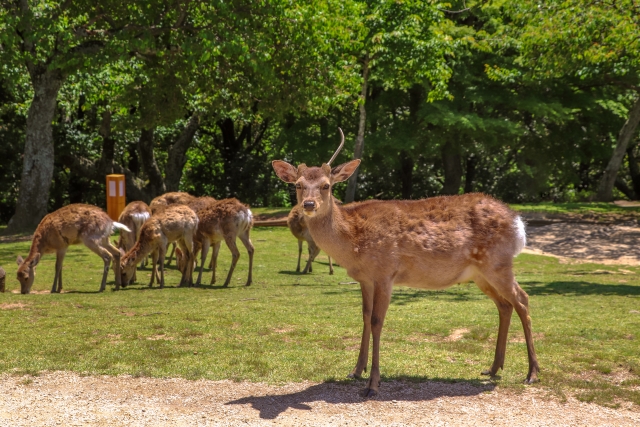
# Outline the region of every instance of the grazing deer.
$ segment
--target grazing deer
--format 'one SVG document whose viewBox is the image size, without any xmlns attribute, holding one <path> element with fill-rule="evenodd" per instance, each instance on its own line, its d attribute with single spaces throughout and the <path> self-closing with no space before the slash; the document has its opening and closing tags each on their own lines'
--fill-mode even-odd
<svg viewBox="0 0 640 427">
<path fill-rule="evenodd" d="M 138 239 L 139 238 L 142 225 L 151 217 L 151 211 L 148 205 L 141 201 L 135 201 L 128 204 L 119 216 L 119 222 L 127 226 L 132 232 L 120 231 L 120 237 L 117 243 L 117 247 L 122 249 L 126 252 L 130 250 Z M 143 259 L 141 265 L 142 267 L 147 259 Z M 137 280 L 134 273 L 133 281 Z"/>
<path fill-rule="evenodd" d="M 287 224 L 291 232 L 298 241 L 298 260 L 296 272 L 300 272 L 301 257 L 302 251 L 303 241 L 306 241 L 308 246 L 309 257 L 306 265 L 302 273 L 312 272 L 312 263 L 320 252 L 320 248 L 316 245 L 306 224 L 303 211 L 301 205 L 295 205 L 289 213 L 287 220 Z M 329 266 L 330 274 L 334 273 L 331 257 L 329 255 Z"/>
<path fill-rule="evenodd" d="M 168 206 L 177 204 L 190 206 L 194 211 L 199 207 L 215 199 L 207 196 L 201 197 L 196 197 L 184 192 L 169 192 L 155 198 L 151 201 L 150 207 L 153 215 L 163 210 Z M 166 263 L 167 267 L 170 265 L 176 250 L 176 244 L 172 242 L 172 249 Z"/>
<path fill-rule="evenodd" d="M 35 268 L 39 262 L 42 255 L 56 252 L 56 269 L 51 293 L 59 293 L 62 289 L 62 265 L 67 250 L 70 245 L 82 243 L 92 251 L 100 256 L 104 262 L 104 268 L 100 291 L 104 291 L 110 264 L 113 258 L 116 264 L 115 269 L 115 278 L 116 290 L 120 289 L 120 251 L 108 240 L 114 229 L 118 229 L 131 232 L 125 225 L 112 221 L 106 213 L 96 206 L 81 204 L 71 204 L 45 216 L 36 229 L 33 236 L 32 243 L 28 256 L 24 259 L 19 255 L 17 259 L 18 267 L 17 278 L 21 285 L 21 294 L 28 294 L 34 282 L 35 276 Z"/>
<path fill-rule="evenodd" d="M 169 192 L 155 198 L 151 201 L 149 206 L 153 215 L 163 210 L 170 205 L 176 204 L 185 205 L 193 201 L 196 197 L 189 194 L 185 192 Z"/>
<path fill-rule="evenodd" d="M 241 240 L 248 252 L 249 258 L 249 269 L 248 278 L 245 286 L 250 286 L 252 282 L 252 271 L 254 247 L 250 239 L 250 231 L 253 224 L 253 217 L 250 209 L 234 198 L 215 201 L 198 210 L 197 214 L 200 221 L 195 236 L 195 252 L 201 251 L 201 263 L 196 285 L 200 284 L 204 266 L 210 245 L 213 243 L 212 268 L 211 284 L 215 283 L 217 259 L 222 240 L 226 243 L 232 254 L 232 262 L 225 282 L 223 286 L 227 288 L 240 255 L 236 242 L 236 237 Z M 181 253 L 177 253 L 178 267 L 183 271 L 189 265 L 188 260 L 183 258 Z"/>
<path fill-rule="evenodd" d="M 168 243 L 177 242 L 187 258 L 193 262 L 193 237 L 198 224 L 198 218 L 192 209 L 182 205 L 174 205 L 168 207 L 160 213 L 155 214 L 142 226 L 139 238 L 134 245 L 127 253 L 123 253 L 121 260 L 122 283 L 127 284 L 131 281 L 137 264 L 151 252 L 153 269 L 149 286 L 152 286 L 157 275 L 158 259 L 160 263 L 160 288 L 164 288 L 164 260 Z M 193 268 L 186 268 L 182 275 L 180 286 L 190 285 Z"/>
<path fill-rule="evenodd" d="M 525 245 L 525 227 L 519 216 L 504 204 L 489 196 L 474 193 L 457 196 L 444 196 L 412 201 L 382 201 L 374 200 L 339 207 L 332 198 L 332 185 L 348 179 L 360 164 L 359 158 L 331 169 L 331 164 L 344 144 L 344 135 L 341 145 L 329 162 L 320 167 L 294 166 L 279 160 L 272 162 L 276 173 L 283 181 L 294 184 L 312 237 L 319 247 L 345 267 L 349 276 L 360 283 L 363 301 L 362 305 L 364 325 L 358 361 L 349 377 L 358 378 L 367 367 L 370 335 L 373 335 L 373 352 L 370 378 L 362 395 L 369 397 L 378 394 L 380 378 L 379 361 L 380 337 L 385 315 L 390 303 L 393 284 L 426 289 L 444 289 L 457 283 L 473 280 L 482 291 L 493 300 L 499 310 L 499 329 L 493 366 L 482 374 L 494 376 L 503 367 L 510 319 L 514 308 L 522 323 L 528 352 L 529 368 L 525 383 L 532 383 L 537 380 L 539 369 L 534 347 L 527 295 L 516 282 L 513 271 L 513 259 Z"/>
</svg>

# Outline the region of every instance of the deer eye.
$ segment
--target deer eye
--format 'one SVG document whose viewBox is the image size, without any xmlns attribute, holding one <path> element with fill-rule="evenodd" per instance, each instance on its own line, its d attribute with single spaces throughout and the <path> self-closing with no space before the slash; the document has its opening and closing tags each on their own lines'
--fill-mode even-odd
<svg viewBox="0 0 640 427">
<path fill-rule="evenodd" d="M 324 184 L 322 188 L 324 190 L 328 190 L 330 187 L 330 185 L 328 184 Z"/>
<path fill-rule="evenodd" d="M 302 187 L 300 183 L 296 183 L 296 186 L 295 184 L 296 189 L 301 189 Z"/>
</svg>

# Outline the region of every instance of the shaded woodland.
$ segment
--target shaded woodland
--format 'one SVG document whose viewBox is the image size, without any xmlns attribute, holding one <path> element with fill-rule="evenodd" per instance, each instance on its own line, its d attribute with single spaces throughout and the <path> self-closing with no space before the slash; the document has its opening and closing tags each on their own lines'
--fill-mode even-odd
<svg viewBox="0 0 640 427">
<path fill-rule="evenodd" d="M 416 198 L 481 191 L 510 202 L 640 199 L 640 5 L 633 1 L 412 1 L 193 2 L 189 1 L 75 1 L 0 1 L 0 223 L 9 223 L 9 232 L 33 228 L 46 213 L 72 202 L 105 206 L 105 174 L 125 173 L 128 200 L 149 200 L 167 191 L 182 191 L 219 198 L 235 197 L 254 206 L 290 206 L 295 196 L 272 172 L 270 161 L 276 159 L 316 165 L 328 160 L 340 140 L 338 126 L 346 132 L 346 146 L 335 165 L 355 157 L 364 159 L 356 177 L 336 189 L 336 196 L 344 200 Z"/>
</svg>

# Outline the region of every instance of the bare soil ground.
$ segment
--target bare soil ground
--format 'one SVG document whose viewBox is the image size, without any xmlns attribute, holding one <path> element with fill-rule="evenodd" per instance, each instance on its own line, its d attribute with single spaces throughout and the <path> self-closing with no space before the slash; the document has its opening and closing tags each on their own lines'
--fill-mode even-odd
<svg viewBox="0 0 640 427">
<path fill-rule="evenodd" d="M 640 226 L 637 218 L 621 215 L 609 215 L 602 217 L 569 216 L 565 215 L 552 217 L 541 215 L 530 214 L 524 216 L 527 223 L 527 245 L 525 252 L 542 254 L 557 257 L 563 262 L 571 263 L 588 262 L 607 264 L 640 265 Z"/>
<path fill-rule="evenodd" d="M 232 426 L 240 425 L 331 426 L 359 425 L 390 426 L 640 426 L 640 412 L 627 409 L 610 409 L 570 399 L 563 404 L 544 394 L 539 388 L 528 388 L 520 394 L 484 387 L 475 387 L 465 383 L 448 384 L 431 382 L 417 384 L 397 382 L 383 383 L 380 398 L 369 400 L 360 399 L 357 393 L 364 383 L 339 384 L 331 383 L 298 383 L 281 386 L 225 381 L 191 381 L 180 379 L 161 379 L 122 377 L 91 377 L 62 372 L 55 372 L 33 377 L 3 375 L 0 379 L 0 423 L 5 426 Z"/>
<path fill-rule="evenodd" d="M 467 383 L 446 383 L 430 382 L 418 383 L 390 382 L 382 384 L 380 397 L 369 400 L 361 399 L 358 394 L 365 382 L 340 384 L 330 383 L 296 383 L 278 386 L 245 382 L 139 378 L 130 377 L 84 376 L 66 372 L 45 372 L 35 377 L 4 374 L 0 379 L 0 426 L 226 426 L 249 425 L 316 426 L 335 425 L 442 426 L 640 426 L 640 408 L 631 406 L 615 409 L 580 402 L 572 398 L 563 403 L 536 387 L 528 387 L 521 393 L 495 388 L 489 383 L 479 388 Z M 528 223 L 528 251 L 557 257 L 563 262 L 595 262 L 609 264 L 640 265 L 640 229 L 637 218 L 618 215 L 605 218 L 548 216 L 531 214 L 524 216 Z"/>
</svg>

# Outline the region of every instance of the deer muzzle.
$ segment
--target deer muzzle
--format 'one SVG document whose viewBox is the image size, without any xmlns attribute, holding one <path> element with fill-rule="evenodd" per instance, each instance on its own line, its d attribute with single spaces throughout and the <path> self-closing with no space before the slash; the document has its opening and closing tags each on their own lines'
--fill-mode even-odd
<svg viewBox="0 0 640 427">
<path fill-rule="evenodd" d="M 315 211 L 317 207 L 316 202 L 312 200 L 306 200 L 308 201 L 304 201 L 302 205 L 304 210 L 305 214 L 309 214 Z"/>
</svg>

